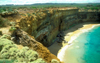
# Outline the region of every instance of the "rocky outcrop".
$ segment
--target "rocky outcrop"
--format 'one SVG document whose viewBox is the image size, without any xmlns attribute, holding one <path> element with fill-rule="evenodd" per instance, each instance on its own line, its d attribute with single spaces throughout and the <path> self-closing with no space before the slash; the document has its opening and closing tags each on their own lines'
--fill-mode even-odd
<svg viewBox="0 0 100 63">
<path fill-rule="evenodd" d="M 39 42 L 38 42 L 34 39 L 35 38 L 31 36 L 25 32 L 19 29 L 17 29 L 13 32 L 11 40 L 12 39 L 16 44 L 20 44 L 21 45 L 26 46 L 35 51 L 38 53 L 38 57 L 43 59 L 44 60 L 48 63 L 51 63 L 52 59 L 56 59 L 59 63 L 60 62 L 58 58 L 54 55 L 51 53 L 50 52 L 48 49 Z"/>
</svg>

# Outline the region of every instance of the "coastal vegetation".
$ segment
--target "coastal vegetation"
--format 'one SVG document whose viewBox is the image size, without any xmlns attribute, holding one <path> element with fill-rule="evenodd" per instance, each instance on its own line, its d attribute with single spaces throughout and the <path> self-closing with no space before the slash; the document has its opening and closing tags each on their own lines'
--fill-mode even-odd
<svg viewBox="0 0 100 63">
<path fill-rule="evenodd" d="M 38 58 L 38 53 L 37 52 L 32 50 L 27 47 L 23 47 L 22 49 L 18 49 L 17 45 L 12 42 L 12 41 L 7 39 L 7 37 L 10 37 L 7 35 L 3 35 L 0 39 L 0 59 L 3 59 L 1 60 L 0 61 L 0 63 L 3 62 L 8 62 L 6 61 L 13 63 L 26 62 L 31 63 L 35 63 L 39 62 L 46 63 L 42 58 Z"/>
</svg>

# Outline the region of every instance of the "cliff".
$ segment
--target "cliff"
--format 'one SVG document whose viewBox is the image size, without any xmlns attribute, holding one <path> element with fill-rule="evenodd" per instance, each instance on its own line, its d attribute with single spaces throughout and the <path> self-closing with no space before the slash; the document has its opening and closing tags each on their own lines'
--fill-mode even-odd
<svg viewBox="0 0 100 63">
<path fill-rule="evenodd" d="M 43 11 L 39 11 L 31 15 L 24 18 L 19 21 L 17 21 L 17 25 L 23 30 L 30 34 L 30 35 L 34 36 L 36 40 L 42 43 L 43 45 L 48 46 L 52 44 L 53 42 L 53 41 L 59 32 L 68 28 L 69 28 L 70 25 L 72 25 L 72 22 L 75 23 L 77 19 L 78 9 L 74 8 L 76 9 L 72 8 L 74 9 L 62 9 L 64 10 L 58 9 L 50 9 Z"/>
<path fill-rule="evenodd" d="M 55 40 L 55 39 L 60 32 L 64 30 L 66 30 L 80 22 L 92 21 L 96 21 L 100 19 L 97 19 L 100 17 L 99 15 L 100 13 L 98 12 L 99 13 L 95 12 L 78 12 L 78 8 L 51 8 L 53 9 L 41 10 L 36 10 L 35 12 L 33 11 L 30 13 L 25 15 L 28 15 L 26 16 L 25 17 L 20 19 L 21 20 L 16 20 L 17 24 L 21 29 L 25 31 L 31 35 L 35 37 L 36 40 L 40 42 L 45 46 L 50 46 Z"/>
</svg>

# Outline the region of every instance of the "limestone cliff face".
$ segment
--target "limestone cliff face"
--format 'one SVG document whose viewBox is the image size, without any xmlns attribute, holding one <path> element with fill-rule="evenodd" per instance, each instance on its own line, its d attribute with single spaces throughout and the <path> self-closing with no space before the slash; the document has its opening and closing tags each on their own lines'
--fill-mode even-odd
<svg viewBox="0 0 100 63">
<path fill-rule="evenodd" d="M 49 46 L 52 42 L 53 44 L 53 39 L 55 39 L 55 38 L 59 32 L 60 31 L 65 29 L 71 25 L 71 20 L 73 20 L 77 19 L 78 9 L 72 9 L 74 10 L 70 9 L 68 10 L 51 10 L 41 11 L 37 12 L 30 16 L 28 16 L 22 19 L 18 22 L 17 23 L 21 28 L 22 29 L 27 32 L 31 35 L 34 36 L 37 41 L 42 42 L 45 46 Z M 65 22 L 70 21 L 67 23 Z"/>
<path fill-rule="evenodd" d="M 19 25 L 21 29 L 27 32 L 31 35 L 35 37 L 36 40 L 40 42 L 44 45 L 47 46 L 51 45 L 54 41 L 54 40 L 59 32 L 70 28 L 72 26 L 80 22 L 89 21 L 94 21 L 98 20 L 98 16 L 96 12 L 78 12 L 78 9 L 76 8 L 72 8 L 74 9 L 64 9 L 60 10 L 62 9 L 58 9 L 54 10 L 56 9 L 51 10 L 51 9 L 43 11 L 44 10 L 35 12 L 33 14 L 29 15 L 24 18 L 22 18 L 19 22 L 18 20 L 17 25 Z"/>
<path fill-rule="evenodd" d="M 100 19 L 100 12 L 79 12 L 78 17 L 78 19 L 82 21 L 82 22 L 91 21 L 99 21 Z"/>
</svg>

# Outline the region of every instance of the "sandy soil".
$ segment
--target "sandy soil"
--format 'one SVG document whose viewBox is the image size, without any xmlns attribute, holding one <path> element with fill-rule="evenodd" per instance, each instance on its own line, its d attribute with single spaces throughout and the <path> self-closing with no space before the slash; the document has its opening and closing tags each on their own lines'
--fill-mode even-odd
<svg viewBox="0 0 100 63">
<path fill-rule="evenodd" d="M 10 34 L 9 30 L 10 28 L 10 26 L 6 27 L 4 27 L 0 28 L 0 31 L 2 31 L 2 34 Z"/>
<path fill-rule="evenodd" d="M 89 29 L 91 29 L 94 25 L 98 25 L 100 23 L 94 22 L 87 22 L 85 23 L 81 23 L 73 27 L 68 30 L 64 31 L 65 37 L 64 35 L 64 40 L 68 41 L 68 43 L 63 43 L 65 42 L 59 43 L 55 42 L 54 44 L 47 48 L 50 50 L 51 54 L 52 53 L 57 56 L 57 55 L 60 51 L 65 45 L 70 45 L 72 41 L 76 38 L 77 38 L 78 35 L 88 30 Z"/>
</svg>

